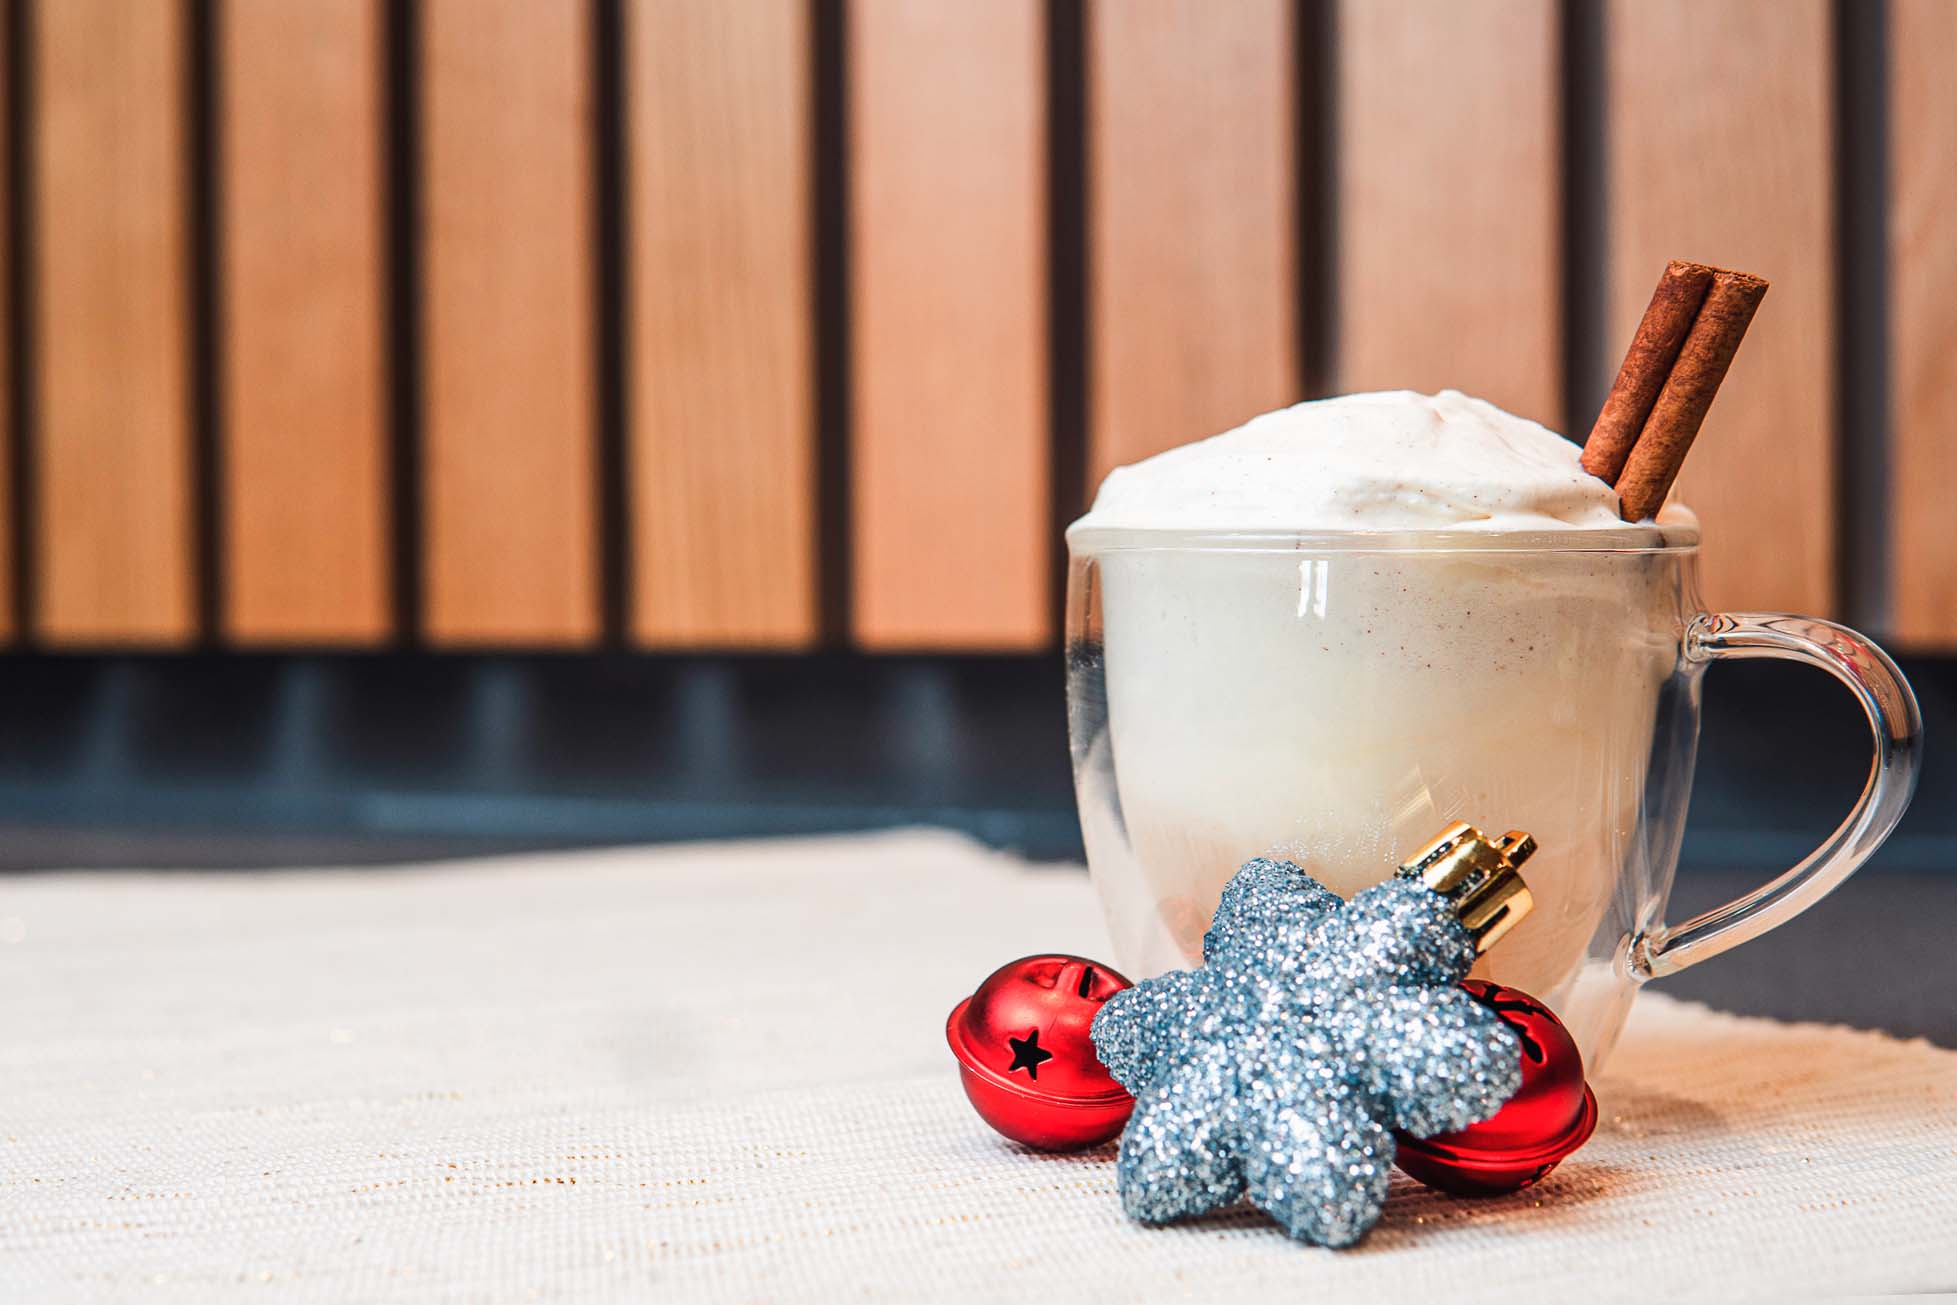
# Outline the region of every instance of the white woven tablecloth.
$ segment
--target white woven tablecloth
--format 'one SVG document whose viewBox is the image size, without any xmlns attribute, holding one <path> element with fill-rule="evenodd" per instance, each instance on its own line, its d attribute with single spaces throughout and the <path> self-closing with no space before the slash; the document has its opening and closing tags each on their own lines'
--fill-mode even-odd
<svg viewBox="0 0 1957 1305">
<path fill-rule="evenodd" d="M 1104 932 L 1083 875 L 1025 865 L 940 833 L 545 856 L 413 870 L 206 876 L 55 876 L 0 883 L 0 1299 L 319 1300 L 861 1297 L 1073 1301 L 1152 1297 L 1427 1300 L 1782 1296 L 1957 1287 L 1957 1053 L 1860 1032 L 1733 1018 L 1646 994 L 1599 1090 L 1604 1118 L 1592 1143 L 1536 1190 L 1480 1203 L 1444 1198 L 1399 1179 L 1386 1217 L 1359 1249 L 1333 1253 L 1293 1244 L 1245 1210 L 1160 1232 L 1129 1226 L 1114 1194 L 1110 1152 L 1062 1158 L 1024 1152 L 989 1133 L 964 1102 L 941 1031 L 948 1009 L 998 963 L 1035 949 L 1105 952 Z"/>
</svg>

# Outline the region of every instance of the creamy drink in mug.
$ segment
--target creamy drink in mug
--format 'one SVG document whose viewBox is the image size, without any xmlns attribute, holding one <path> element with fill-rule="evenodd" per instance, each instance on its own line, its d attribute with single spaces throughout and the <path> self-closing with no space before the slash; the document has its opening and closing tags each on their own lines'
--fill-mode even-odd
<svg viewBox="0 0 1957 1305">
<path fill-rule="evenodd" d="M 1636 525 L 1620 519 L 1617 491 L 1579 466 L 1578 447 L 1540 425 L 1455 392 L 1362 394 L 1298 405 L 1110 474 L 1089 513 L 1069 529 L 1069 701 L 1077 787 L 1088 854 L 1121 966 L 1136 978 L 1201 962 L 1201 939 L 1225 880 L 1250 856 L 1286 857 L 1344 896 L 1380 879 L 1451 820 L 1532 833 L 1541 848 L 1524 870 L 1536 906 L 1476 972 L 1539 996 L 1563 1017 L 1594 1066 L 1610 1048 L 1638 984 L 1750 937 L 1799 911 L 1856 868 L 1893 825 L 1910 793 L 1917 731 L 1914 702 L 1886 656 L 1850 630 L 1802 617 L 1708 615 L 1698 593 L 1699 522 L 1677 504 Z M 1782 656 L 1828 668 L 1861 698 L 1875 732 L 1878 757 L 1862 800 L 1829 844 L 1759 894 L 1673 929 L 1662 923 L 1690 790 L 1702 672 L 1715 658 Z"/>
</svg>

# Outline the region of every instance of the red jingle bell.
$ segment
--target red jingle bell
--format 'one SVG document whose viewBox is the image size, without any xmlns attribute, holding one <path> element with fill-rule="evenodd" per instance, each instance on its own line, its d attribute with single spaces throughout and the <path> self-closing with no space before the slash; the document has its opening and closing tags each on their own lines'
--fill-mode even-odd
<svg viewBox="0 0 1957 1305">
<path fill-rule="evenodd" d="M 1046 1150 L 1075 1150 L 1103 1143 L 1120 1132 L 1133 1108 L 1133 1098 L 1111 1078 L 1096 1056 L 1090 1034 L 1093 1019 L 1106 999 L 1131 985 L 1125 977 L 1103 965 L 1079 957 L 1051 954 L 1025 957 L 999 968 L 951 1012 L 945 1031 L 960 1065 L 963 1086 L 974 1108 L 997 1132 L 1024 1144 Z"/>
<path fill-rule="evenodd" d="M 1495 1117 L 1456 1132 L 1419 1139 L 1396 1133 L 1398 1166 L 1425 1185 L 1459 1195 L 1490 1195 L 1516 1191 L 1541 1179 L 1588 1140 L 1597 1122 L 1598 1110 L 1594 1094 L 1585 1082 L 1580 1052 L 1561 1021 L 1547 1007 L 1525 992 L 1472 978 L 1460 986 L 1495 1012 L 1514 1030 L 1521 1044 L 1522 1083 L 1514 1096 Z"/>
</svg>

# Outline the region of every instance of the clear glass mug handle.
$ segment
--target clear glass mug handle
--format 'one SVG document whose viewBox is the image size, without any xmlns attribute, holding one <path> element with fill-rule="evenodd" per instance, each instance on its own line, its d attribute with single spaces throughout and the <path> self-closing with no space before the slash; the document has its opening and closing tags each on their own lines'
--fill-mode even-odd
<svg viewBox="0 0 1957 1305">
<path fill-rule="evenodd" d="M 1729 659 L 1777 658 L 1816 666 L 1830 673 L 1854 694 L 1866 714 L 1875 742 L 1870 775 L 1853 810 L 1826 842 L 1798 864 L 1754 892 L 1674 926 L 1660 925 L 1630 939 L 1627 961 L 1632 976 L 1641 981 L 1676 972 L 1747 941 L 1793 918 L 1833 890 L 1871 856 L 1900 820 L 1914 790 L 1919 766 L 1922 728 L 1917 703 L 1911 689 L 1887 653 L 1853 630 L 1819 619 L 1776 614 L 1715 614 L 1699 616 L 1686 631 L 1685 656 L 1689 663 Z"/>
</svg>

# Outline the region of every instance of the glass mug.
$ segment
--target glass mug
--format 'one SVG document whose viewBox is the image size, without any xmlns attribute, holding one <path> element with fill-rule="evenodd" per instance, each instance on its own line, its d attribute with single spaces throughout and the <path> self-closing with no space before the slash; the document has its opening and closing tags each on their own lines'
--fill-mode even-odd
<svg viewBox="0 0 1957 1305">
<path fill-rule="evenodd" d="M 1593 1070 L 1609 1052 L 1641 983 L 1704 960 L 1794 917 L 1851 875 L 1894 828 L 1914 788 L 1921 735 L 1915 698 L 1890 658 L 1862 636 L 1830 622 L 1793 616 L 1707 613 L 1699 596 L 1696 525 L 1643 525 L 1603 532 L 1264 534 L 1078 529 L 1069 532 L 1068 699 L 1076 790 L 1091 874 L 1108 918 L 1117 965 L 1136 979 L 1201 962 L 1201 938 L 1228 876 L 1253 855 L 1289 857 L 1343 896 L 1380 879 L 1452 820 L 1533 833 L 1540 849 L 1523 870 L 1536 906 L 1477 966 L 1476 974 L 1534 993 L 1563 1017 Z M 1874 765 L 1856 808 L 1820 849 L 1758 891 L 1673 927 L 1662 922 L 1682 836 L 1696 749 L 1703 673 L 1714 660 L 1763 657 L 1788 659 L 1826 669 L 1861 701 L 1874 735 Z"/>
</svg>

